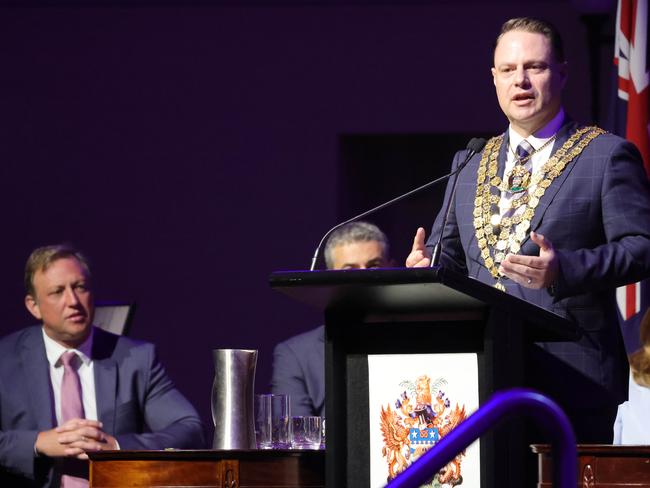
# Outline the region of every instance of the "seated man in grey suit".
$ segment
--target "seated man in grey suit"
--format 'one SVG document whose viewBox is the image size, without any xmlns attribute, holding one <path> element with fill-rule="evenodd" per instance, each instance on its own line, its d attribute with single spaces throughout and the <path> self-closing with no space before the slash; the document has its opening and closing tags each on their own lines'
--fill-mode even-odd
<svg viewBox="0 0 650 488">
<path fill-rule="evenodd" d="M 307 415 L 324 416 L 325 403 L 324 356 L 324 325 L 293 337 L 275 346 L 271 387 L 272 393 L 286 393 L 291 396 L 291 415 Z M 328 269 L 357 269 L 376 268 L 389 266 L 389 245 L 385 234 L 375 225 L 365 222 L 353 222 L 334 231 L 328 240 L 325 249 L 325 261 Z"/>
<path fill-rule="evenodd" d="M 91 451 L 128 449 L 200 448 L 204 446 L 202 424 L 194 408 L 175 388 L 157 358 L 153 345 L 111 334 L 92 326 L 94 310 L 90 271 L 86 260 L 76 249 L 66 246 L 49 246 L 36 249 L 28 259 L 25 272 L 26 307 L 43 325 L 25 328 L 0 340 L 0 486 L 68 487 L 87 486 L 87 453 Z"/>
</svg>

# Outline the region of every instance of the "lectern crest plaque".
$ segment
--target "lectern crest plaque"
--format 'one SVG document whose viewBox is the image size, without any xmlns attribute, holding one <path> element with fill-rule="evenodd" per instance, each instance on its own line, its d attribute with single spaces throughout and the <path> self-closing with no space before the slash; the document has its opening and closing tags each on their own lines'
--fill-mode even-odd
<svg viewBox="0 0 650 488">
<path fill-rule="evenodd" d="M 373 355 L 368 358 L 369 373 L 371 465 L 371 487 L 381 486 L 394 478 L 456 427 L 472 412 L 478 408 L 478 375 L 476 354 L 416 354 L 412 355 Z M 443 488 L 455 486 L 480 487 L 480 467 L 478 441 L 466 450 L 460 453 L 436 475 L 428 486 L 434 488 Z"/>
</svg>

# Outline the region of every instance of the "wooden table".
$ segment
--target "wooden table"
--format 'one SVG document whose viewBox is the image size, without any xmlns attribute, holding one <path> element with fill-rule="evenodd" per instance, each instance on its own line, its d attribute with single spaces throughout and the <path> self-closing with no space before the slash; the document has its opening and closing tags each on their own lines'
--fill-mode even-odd
<svg viewBox="0 0 650 488">
<path fill-rule="evenodd" d="M 650 446 L 632 446 L 594 445 L 577 445 L 578 453 L 578 473 L 577 488 L 616 488 L 621 487 L 650 488 Z M 539 473 L 538 488 L 551 488 L 553 475 L 550 445 L 533 445 L 531 447 L 534 453 L 538 453 Z"/>
<path fill-rule="evenodd" d="M 173 487 L 236 488 L 259 487 L 295 488 L 299 487 L 318 488 L 325 486 L 325 451 L 272 450 L 230 451 L 200 450 L 166 450 L 164 451 L 106 451 L 89 454 L 90 486 L 94 488 L 139 487 Z"/>
</svg>

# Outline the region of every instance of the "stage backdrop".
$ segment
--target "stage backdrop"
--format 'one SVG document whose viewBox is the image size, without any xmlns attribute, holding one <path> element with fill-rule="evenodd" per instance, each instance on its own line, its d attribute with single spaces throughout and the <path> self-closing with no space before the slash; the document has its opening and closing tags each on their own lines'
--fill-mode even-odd
<svg viewBox="0 0 650 488">
<path fill-rule="evenodd" d="M 34 322 L 23 308 L 22 267 L 32 247 L 69 240 L 91 257 L 98 299 L 121 299 L 138 303 L 131 336 L 155 342 L 171 375 L 209 424 L 209 397 L 213 371 L 210 349 L 227 347 L 258 348 L 257 392 L 267 391 L 274 343 L 320 324 L 320 314 L 271 291 L 266 281 L 270 271 L 307 268 L 315 244 L 332 224 L 391 193 L 384 187 L 380 198 L 367 183 L 355 190 L 341 180 L 339 142 L 359 134 L 495 134 L 506 127 L 496 101 L 490 73 L 493 38 L 506 17 L 525 14 L 550 18 L 566 35 L 571 69 L 566 107 L 573 117 L 589 121 L 589 85 L 585 29 L 571 1 L 513 2 L 386 2 L 364 5 L 360 2 L 180 2 L 47 2 L 0 8 L 0 203 L 2 218 L 2 253 L 0 333 L 5 334 Z M 395 183 L 395 193 L 406 189 L 402 178 L 421 183 L 448 167 L 449 161 L 433 151 L 430 169 L 411 175 L 407 157 L 383 169 L 384 185 Z M 408 213 L 418 224 L 429 227 L 436 210 L 427 205 Z M 414 230 L 389 236 L 397 249 L 406 249 Z M 342 188 L 364 195 L 363 202 L 340 194 Z M 354 209 L 339 204 L 354 201 Z"/>
</svg>

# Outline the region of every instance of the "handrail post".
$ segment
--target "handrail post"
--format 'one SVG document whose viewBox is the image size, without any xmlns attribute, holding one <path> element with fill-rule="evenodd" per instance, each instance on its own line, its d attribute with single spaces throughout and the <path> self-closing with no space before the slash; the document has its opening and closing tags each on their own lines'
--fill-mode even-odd
<svg viewBox="0 0 650 488">
<path fill-rule="evenodd" d="M 558 405 L 547 397 L 533 390 L 516 388 L 494 394 L 486 403 L 451 432 L 443 438 L 431 449 L 387 485 L 386 488 L 416 488 L 427 482 L 460 452 L 491 428 L 504 417 L 511 417 L 520 414 L 532 417 L 551 439 L 554 465 L 553 488 L 575 488 L 577 481 L 577 455 L 575 435 L 567 417 Z"/>
</svg>

